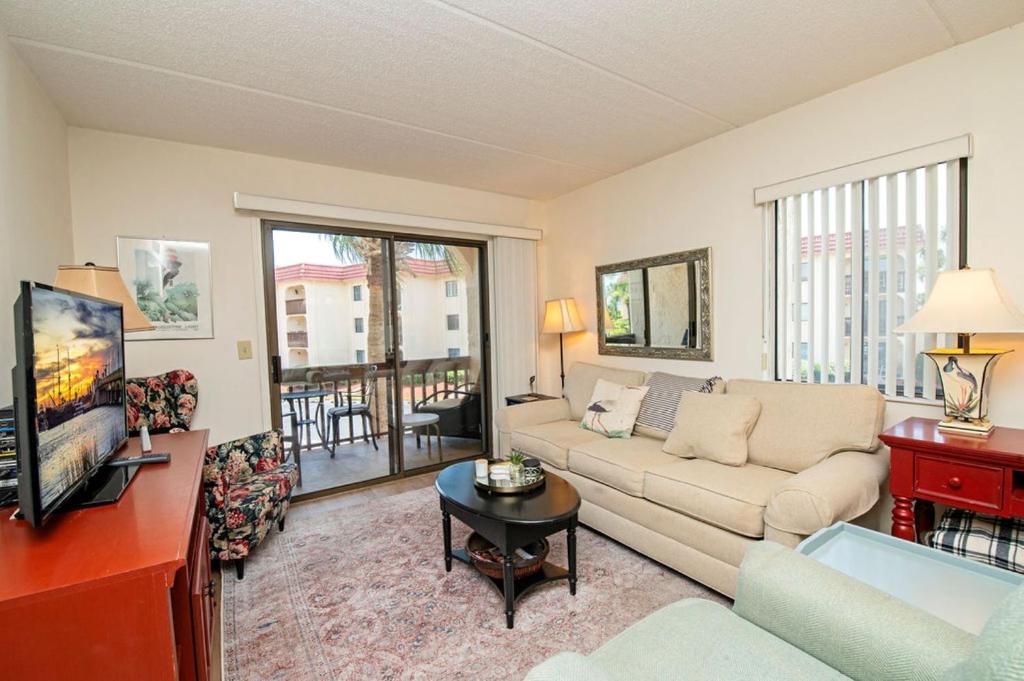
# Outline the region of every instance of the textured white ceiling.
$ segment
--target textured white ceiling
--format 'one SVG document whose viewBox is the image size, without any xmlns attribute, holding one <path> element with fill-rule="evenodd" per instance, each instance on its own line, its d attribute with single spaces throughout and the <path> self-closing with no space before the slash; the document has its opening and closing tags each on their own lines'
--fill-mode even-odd
<svg viewBox="0 0 1024 681">
<path fill-rule="evenodd" d="M 552 197 L 856 81 L 1024 19 L 1022 0 L 791 0 L 768 2 L 741 0 L 295 0 L 116 0 L 0 0 L 0 22 L 71 124 L 263 153 L 538 198 Z"/>
</svg>

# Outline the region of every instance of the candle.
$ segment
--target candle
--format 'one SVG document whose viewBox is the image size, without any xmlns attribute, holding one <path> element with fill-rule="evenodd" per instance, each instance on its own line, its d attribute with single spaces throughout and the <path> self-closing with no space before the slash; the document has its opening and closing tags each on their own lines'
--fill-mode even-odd
<svg viewBox="0 0 1024 681">
<path fill-rule="evenodd" d="M 488 460 L 484 459 L 476 459 L 475 462 L 475 474 L 476 478 L 487 479 L 488 475 Z"/>
</svg>

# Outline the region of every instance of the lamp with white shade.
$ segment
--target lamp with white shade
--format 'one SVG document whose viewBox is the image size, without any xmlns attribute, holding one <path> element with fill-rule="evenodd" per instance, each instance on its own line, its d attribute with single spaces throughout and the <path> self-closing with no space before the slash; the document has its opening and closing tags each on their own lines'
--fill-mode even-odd
<svg viewBox="0 0 1024 681">
<path fill-rule="evenodd" d="M 960 348 L 938 348 L 923 352 L 936 363 L 943 390 L 946 419 L 939 424 L 939 428 L 948 432 L 977 435 L 988 435 L 994 427 L 987 417 L 989 405 L 988 393 L 995 363 L 1012 349 L 972 348 L 971 336 L 977 333 L 1024 333 L 1024 314 L 1011 300 L 999 283 L 994 269 L 964 269 L 940 273 L 926 302 L 910 320 L 894 329 L 898 333 L 956 333 L 960 339 Z"/>
<path fill-rule="evenodd" d="M 565 333 L 584 331 L 585 327 L 582 321 L 574 298 L 565 298 L 545 301 L 545 314 L 541 333 L 548 334 L 559 333 L 560 369 L 561 384 L 564 389 L 565 382 L 563 337 Z"/>
</svg>

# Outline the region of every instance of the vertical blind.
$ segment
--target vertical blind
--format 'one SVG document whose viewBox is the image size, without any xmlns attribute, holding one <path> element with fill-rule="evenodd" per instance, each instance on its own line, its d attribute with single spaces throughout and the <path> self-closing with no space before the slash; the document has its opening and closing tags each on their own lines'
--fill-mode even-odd
<svg viewBox="0 0 1024 681">
<path fill-rule="evenodd" d="M 848 182 L 778 198 L 765 204 L 772 230 L 769 247 L 770 270 L 775 276 L 768 289 L 774 293 L 774 374 L 780 380 L 814 383 L 862 383 L 876 386 L 888 396 L 933 399 L 941 398 L 934 367 L 928 367 L 919 352 L 941 345 L 955 345 L 955 337 L 932 334 L 897 334 L 892 331 L 922 306 L 940 271 L 959 267 L 961 245 L 960 221 L 961 161 L 953 160 L 859 181 Z"/>
</svg>

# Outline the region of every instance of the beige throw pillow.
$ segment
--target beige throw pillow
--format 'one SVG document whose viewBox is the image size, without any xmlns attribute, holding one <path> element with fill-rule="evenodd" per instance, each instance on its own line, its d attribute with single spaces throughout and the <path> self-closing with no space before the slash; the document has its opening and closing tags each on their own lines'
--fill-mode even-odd
<svg viewBox="0 0 1024 681">
<path fill-rule="evenodd" d="M 581 422 L 581 427 L 598 433 L 610 438 L 630 438 L 642 401 L 649 388 L 645 386 L 625 386 L 602 379 L 598 379 Z"/>
<path fill-rule="evenodd" d="M 688 392 L 683 394 L 678 407 L 675 425 L 663 447 L 664 452 L 687 458 L 701 458 L 732 466 L 743 466 L 747 460 L 747 440 L 756 423 L 761 411 L 761 404 L 755 397 Z"/>
</svg>

